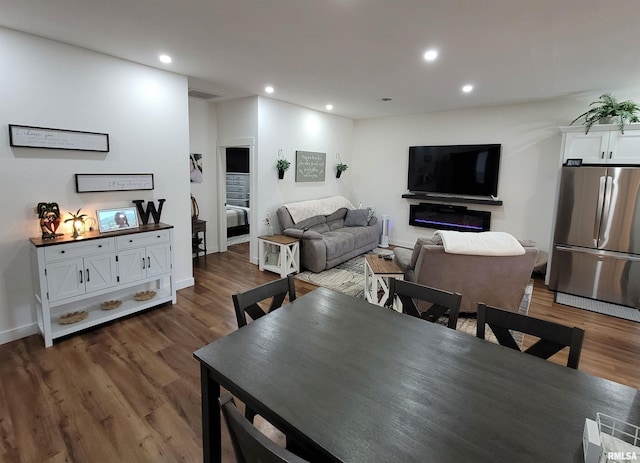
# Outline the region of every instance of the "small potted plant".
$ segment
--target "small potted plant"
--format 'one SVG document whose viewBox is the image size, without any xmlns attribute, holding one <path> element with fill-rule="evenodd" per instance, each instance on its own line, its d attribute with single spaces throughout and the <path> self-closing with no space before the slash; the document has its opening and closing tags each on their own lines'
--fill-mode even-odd
<svg viewBox="0 0 640 463">
<path fill-rule="evenodd" d="M 348 169 L 348 165 L 340 162 L 336 167 L 337 168 L 336 177 L 336 178 L 340 178 L 342 173 Z"/>
<path fill-rule="evenodd" d="M 65 223 L 72 222 L 73 233 L 71 237 L 75 239 L 79 237 L 80 234 L 84 233 L 84 222 L 87 215 L 85 214 L 80 214 L 81 209 L 77 209 L 79 210 L 74 214 L 70 212 L 71 218 L 65 220 Z"/>
<path fill-rule="evenodd" d="M 276 165 L 276 166 L 278 170 L 278 175 L 279 179 L 283 179 L 285 171 L 290 167 L 290 163 L 288 160 L 284 159 L 278 159 Z"/>
<path fill-rule="evenodd" d="M 577 117 L 570 123 L 572 124 L 584 117 L 584 124 L 586 128 L 585 134 L 587 134 L 594 123 L 617 123 L 622 133 L 624 133 L 624 126 L 625 122 L 639 122 L 640 105 L 630 100 L 619 101 L 612 95 L 607 93 L 600 96 L 598 100 L 590 103 L 590 109 Z"/>
</svg>

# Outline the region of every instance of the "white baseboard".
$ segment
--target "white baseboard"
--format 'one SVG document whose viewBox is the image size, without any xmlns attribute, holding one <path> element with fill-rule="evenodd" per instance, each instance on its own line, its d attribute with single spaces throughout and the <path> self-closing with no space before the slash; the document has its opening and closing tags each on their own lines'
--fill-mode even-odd
<svg viewBox="0 0 640 463">
<path fill-rule="evenodd" d="M 26 325 L 12 329 L 0 332 L 0 344 L 4 344 L 26 337 L 39 333 L 37 322 L 32 324 Z"/>
<path fill-rule="evenodd" d="M 178 290 L 193 286 L 195 283 L 195 279 L 192 277 L 182 280 L 176 282 L 176 290 Z"/>
</svg>

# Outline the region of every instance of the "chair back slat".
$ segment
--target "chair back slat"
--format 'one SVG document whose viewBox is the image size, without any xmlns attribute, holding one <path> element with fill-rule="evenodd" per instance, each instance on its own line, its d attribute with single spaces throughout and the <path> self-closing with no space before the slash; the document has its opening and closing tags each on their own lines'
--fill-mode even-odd
<svg viewBox="0 0 640 463">
<path fill-rule="evenodd" d="M 282 306 L 287 295 L 289 296 L 289 302 L 294 301 L 296 297 L 295 288 L 295 281 L 293 276 L 289 275 L 288 277 L 263 284 L 245 291 L 233 294 L 232 297 L 239 329 L 248 323 L 246 315 L 248 314 L 253 321 L 276 309 Z M 266 313 L 257 303 L 271 299 Z"/>
<path fill-rule="evenodd" d="M 520 351 L 520 347 L 519 347 L 509 329 L 493 324 L 489 324 L 497 340 L 500 345 L 508 347 L 512 349 Z"/>
<path fill-rule="evenodd" d="M 566 347 L 568 347 L 562 343 L 558 343 L 544 339 L 539 339 L 538 341 L 522 352 L 529 354 L 539 357 L 539 358 L 548 359 Z"/>
<path fill-rule="evenodd" d="M 419 318 L 420 318 L 420 313 L 412 297 L 405 294 L 401 294 L 395 291 L 395 296 L 396 294 L 402 303 L 403 313 Z M 394 295 L 393 289 L 389 291 L 391 295 L 390 300 L 391 302 L 387 305 L 392 308 L 393 302 L 392 302 Z"/>
<path fill-rule="evenodd" d="M 581 350 L 584 337 L 584 330 L 576 327 L 570 327 L 553 322 L 534 318 L 526 315 L 488 306 L 480 302 L 478 306 L 477 337 L 485 339 L 486 324 L 490 327 L 500 344 L 517 350 L 521 350 L 515 341 L 510 330 L 519 332 L 537 337 L 538 341 L 523 352 L 540 358 L 547 359 L 566 347 L 570 348 L 567 362 L 567 366 L 576 369 L 578 368 Z"/>
<path fill-rule="evenodd" d="M 419 284 L 391 278 L 389 289 L 390 297 L 388 303 L 392 303 L 394 297 L 398 295 L 403 307 L 403 313 L 432 322 L 436 322 L 441 316 L 448 312 L 448 321 L 447 326 L 452 329 L 456 328 L 462 296 L 457 293 L 453 293 Z M 426 311 L 420 312 L 415 302 L 417 300 L 424 301 L 432 304 Z"/>
</svg>

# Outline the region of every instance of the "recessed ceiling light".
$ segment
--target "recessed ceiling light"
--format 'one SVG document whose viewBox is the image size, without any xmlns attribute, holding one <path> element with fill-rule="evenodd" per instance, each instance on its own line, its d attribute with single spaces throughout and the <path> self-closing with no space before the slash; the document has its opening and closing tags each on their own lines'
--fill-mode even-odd
<svg viewBox="0 0 640 463">
<path fill-rule="evenodd" d="M 163 63 L 168 64 L 172 62 L 172 58 L 169 56 L 165 54 L 159 56 L 159 60 Z"/>
<path fill-rule="evenodd" d="M 473 89 L 474 88 L 473 85 L 467 84 L 462 87 L 462 91 L 465 93 L 470 93 Z"/>
<path fill-rule="evenodd" d="M 274 92 L 274 88 L 272 86 L 268 86 L 266 87 L 265 88 L 265 92 L 270 94 Z"/>
<path fill-rule="evenodd" d="M 436 59 L 438 55 L 438 53 L 436 50 L 432 49 L 429 49 L 431 50 L 426 51 L 423 56 L 426 61 L 432 61 Z"/>
<path fill-rule="evenodd" d="M 327 110 L 330 111 L 333 109 L 333 105 L 331 104 L 327 104 L 326 107 Z"/>
</svg>

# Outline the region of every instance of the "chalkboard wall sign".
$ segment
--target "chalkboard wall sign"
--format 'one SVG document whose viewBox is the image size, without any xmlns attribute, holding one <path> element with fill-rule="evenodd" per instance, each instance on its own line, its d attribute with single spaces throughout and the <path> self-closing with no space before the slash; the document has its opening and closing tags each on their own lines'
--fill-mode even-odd
<svg viewBox="0 0 640 463">
<path fill-rule="evenodd" d="M 143 190 L 154 190 L 154 175 L 150 173 L 148 174 L 75 174 L 76 186 L 76 192 L 80 193 L 89 192 L 122 191 Z"/>
<path fill-rule="evenodd" d="M 40 148 L 51 149 L 73 150 L 103 152 L 109 152 L 109 135 L 105 133 L 86 132 L 71 130 L 48 128 L 26 126 L 9 124 L 9 129 L 10 145 L 16 147 Z"/>
<path fill-rule="evenodd" d="M 326 163 L 326 153 L 302 151 L 296 151 L 296 182 L 316 182 L 325 181 Z"/>
</svg>

